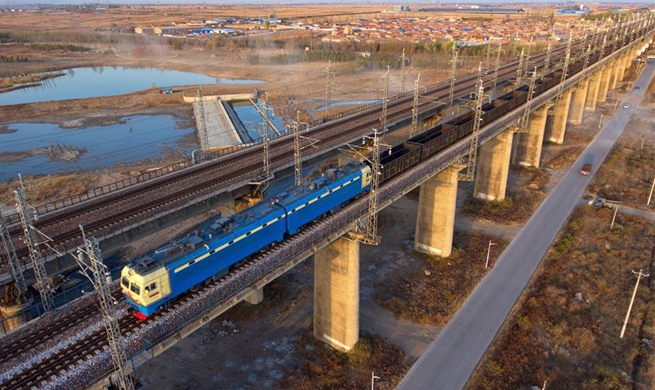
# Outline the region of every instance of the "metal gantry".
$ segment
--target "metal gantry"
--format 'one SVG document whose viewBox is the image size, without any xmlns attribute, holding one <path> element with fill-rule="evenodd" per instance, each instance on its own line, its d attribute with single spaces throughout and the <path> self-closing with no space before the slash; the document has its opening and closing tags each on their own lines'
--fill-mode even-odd
<svg viewBox="0 0 655 390">
<path fill-rule="evenodd" d="M 458 179 L 462 181 L 471 181 L 474 179 L 475 169 L 479 139 L 479 131 L 481 126 L 482 106 L 485 98 L 484 95 L 484 89 L 482 77 L 482 68 L 480 63 L 478 70 L 478 77 L 476 85 L 476 98 L 474 108 L 474 119 L 473 128 L 467 161 L 466 173 L 460 174 L 458 175 Z"/>
<path fill-rule="evenodd" d="M 84 243 L 84 247 L 79 247 L 75 258 L 81 270 L 94 286 L 99 302 L 107 335 L 108 345 L 119 387 L 122 390 L 134 390 L 134 384 L 130 374 L 131 370 L 128 364 L 126 356 L 121 346 L 122 335 L 118 324 L 117 311 L 114 306 L 116 303 L 111 294 L 111 276 L 105 264 L 103 263 L 98 241 L 92 237 L 86 237 L 83 227 L 80 226 Z"/>
<path fill-rule="evenodd" d="M 10 273 L 14 282 L 14 288 L 13 297 L 16 303 L 24 303 L 27 299 L 27 285 L 23 274 L 21 265 L 17 256 L 13 242 L 6 222 L 4 218 L 3 210 L 0 206 L 0 239 L 2 243 L 9 268 Z"/>
<path fill-rule="evenodd" d="M 33 223 L 37 217 L 29 208 L 26 197 L 25 189 L 22 180 L 19 174 L 20 188 L 14 192 L 17 204 L 17 211 L 20 217 L 23 229 L 25 242 L 28 249 L 38 286 L 38 290 L 41 298 L 43 307 L 45 312 L 49 312 L 54 309 L 54 302 L 52 301 L 53 289 L 47 275 L 45 268 L 45 260 L 40 249 L 40 245 L 52 240 L 47 236 L 34 227 Z M 39 236 L 48 241 L 39 242 Z"/>
<path fill-rule="evenodd" d="M 206 115 L 204 107 L 204 102 L 202 90 L 200 87 L 197 91 L 197 97 L 200 117 L 198 118 L 199 122 L 197 123 L 198 127 L 200 145 L 202 150 L 205 151 L 209 149 L 209 145 L 208 134 L 206 123 Z"/>
<path fill-rule="evenodd" d="M 418 118 L 419 100 L 419 91 L 420 73 L 415 82 L 412 109 L 412 125 L 410 131 L 410 138 L 418 134 L 419 132 Z"/>
</svg>

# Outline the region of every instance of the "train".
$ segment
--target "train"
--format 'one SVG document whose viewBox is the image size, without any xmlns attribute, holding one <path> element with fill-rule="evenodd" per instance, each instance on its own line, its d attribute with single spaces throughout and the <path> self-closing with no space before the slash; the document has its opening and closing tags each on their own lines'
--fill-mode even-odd
<svg viewBox="0 0 655 390">
<path fill-rule="evenodd" d="M 129 305 L 140 320 L 144 321 L 166 305 L 187 292 L 225 274 L 238 262 L 291 235 L 320 216 L 338 208 L 370 189 L 371 169 L 367 162 L 351 162 L 343 166 L 328 170 L 320 177 L 234 215 L 217 219 L 208 227 L 194 231 L 130 263 L 121 272 L 121 288 Z M 382 153 L 379 160 L 382 166 L 380 180 L 382 184 L 473 133 L 474 113 L 468 112 L 429 129 Z M 528 99 L 529 87 L 523 85 L 482 105 L 481 128 L 526 103 Z M 556 69 L 536 80 L 534 92 L 535 97 L 557 85 L 562 78 L 562 69 Z M 569 66 L 567 75 L 573 75 L 583 70 L 585 59 L 581 58 Z M 590 56 L 595 61 L 600 54 L 596 52 Z"/>
<path fill-rule="evenodd" d="M 338 208 L 342 205 L 370 189 L 371 169 L 365 162 L 353 161 L 339 167 L 328 169 L 318 177 L 231 216 L 217 219 L 207 226 L 193 231 L 133 261 L 121 270 L 121 288 L 129 306 L 139 320 L 145 321 L 163 307 L 189 291 L 226 274 L 233 265 L 269 246 L 297 233 L 299 229 L 323 215 Z"/>
</svg>

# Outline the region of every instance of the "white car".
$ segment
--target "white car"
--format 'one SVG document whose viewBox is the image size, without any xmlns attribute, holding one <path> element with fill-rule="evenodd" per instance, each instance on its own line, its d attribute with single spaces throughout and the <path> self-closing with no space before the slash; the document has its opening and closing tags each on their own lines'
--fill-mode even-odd
<svg viewBox="0 0 655 390">
<path fill-rule="evenodd" d="M 627 103 L 626 102 L 623 106 L 624 109 L 628 109 L 629 108 L 629 104 Z"/>
</svg>

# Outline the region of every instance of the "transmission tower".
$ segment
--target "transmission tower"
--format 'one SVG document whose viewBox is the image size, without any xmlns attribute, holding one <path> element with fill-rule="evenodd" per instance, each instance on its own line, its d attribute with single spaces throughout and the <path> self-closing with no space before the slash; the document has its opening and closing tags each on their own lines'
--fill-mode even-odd
<svg viewBox="0 0 655 390">
<path fill-rule="evenodd" d="M 38 217 L 30 211 L 27 201 L 22 179 L 19 174 L 20 189 L 14 191 L 17 204 L 17 210 L 20 217 L 23 229 L 25 242 L 29 252 L 35 275 L 39 288 L 38 288 L 42 303 L 45 312 L 49 312 L 54 309 L 54 304 L 52 300 L 53 290 L 45 269 L 45 261 L 39 247 L 42 244 L 48 245 L 47 242 L 52 240 L 47 236 L 34 227 L 33 223 Z M 39 235 L 47 241 L 38 242 Z"/>
<path fill-rule="evenodd" d="M 486 46 L 485 61 L 485 69 L 490 69 L 491 65 L 491 44 L 487 44 Z"/>
<path fill-rule="evenodd" d="M 587 68 L 589 63 L 589 58 L 591 54 L 591 44 L 589 44 L 586 51 L 584 59 L 582 75 L 585 76 L 587 72 Z"/>
<path fill-rule="evenodd" d="M 405 91 L 406 79 L 406 64 L 405 49 L 403 48 L 401 59 L 401 95 L 404 95 Z"/>
<path fill-rule="evenodd" d="M 518 66 L 517 71 L 516 80 L 516 84 L 519 84 L 521 81 L 525 72 L 524 70 L 525 66 L 525 48 L 521 48 L 521 49 Z"/>
<path fill-rule="evenodd" d="M 27 299 L 27 285 L 22 272 L 22 268 L 18 258 L 17 257 L 13 242 L 3 214 L 3 210 L 0 206 L 0 239 L 5 250 L 5 254 L 10 273 L 14 282 L 14 291 L 13 296 L 15 299 L 16 303 L 24 303 Z"/>
<path fill-rule="evenodd" d="M 387 127 L 387 111 L 388 107 L 389 85 L 390 69 L 388 65 L 387 71 L 384 77 L 383 103 L 381 118 L 380 117 L 382 131 L 386 133 Z"/>
<path fill-rule="evenodd" d="M 81 225 L 80 227 L 84 242 L 84 248 L 78 247 L 77 255 L 75 258 L 80 268 L 86 277 L 91 281 L 97 294 L 104 321 L 108 342 L 110 352 L 115 373 L 118 380 L 118 385 L 121 390 L 134 390 L 134 384 L 130 376 L 130 371 L 126 356 L 120 344 L 122 338 L 117 317 L 117 312 L 114 307 L 115 301 L 111 295 L 111 291 L 110 287 L 111 277 L 106 266 L 103 263 L 98 241 L 94 237 L 87 238 Z"/>
<path fill-rule="evenodd" d="M 522 76 L 524 79 L 527 75 L 527 71 L 528 71 L 531 54 L 534 37 L 532 36 L 531 35 L 530 40 L 528 45 L 527 52 L 525 58 L 524 68 Z"/>
<path fill-rule="evenodd" d="M 531 106 L 534 94 L 535 86 L 536 86 L 537 68 L 535 67 L 530 80 L 528 95 L 526 104 L 524 112 L 522 117 L 520 120 L 517 133 L 528 133 L 528 128 L 529 117 L 531 110 Z"/>
<path fill-rule="evenodd" d="M 410 138 L 418 134 L 419 132 L 418 118 L 419 104 L 419 91 L 420 73 L 415 81 L 414 94 L 412 108 L 412 126 L 410 132 Z"/>
<path fill-rule="evenodd" d="M 259 192 L 263 194 L 269 185 L 269 181 L 271 177 L 270 162 L 270 142 L 268 132 L 269 131 L 268 126 L 268 110 L 267 101 L 263 100 L 263 110 L 264 115 L 263 126 L 263 135 L 264 139 L 263 146 L 264 157 L 263 161 L 264 173 L 265 178 L 263 183 L 260 187 Z"/>
<path fill-rule="evenodd" d="M 458 58 L 459 53 L 454 44 L 453 45 L 453 53 L 451 61 L 450 89 L 449 90 L 449 106 L 452 107 L 454 100 L 454 91 L 456 82 L 457 70 L 457 66 L 459 61 Z"/>
<path fill-rule="evenodd" d="M 567 46 L 565 54 L 564 63 L 562 67 L 562 73 L 560 82 L 558 85 L 558 90 L 553 108 L 553 110 L 557 108 L 562 98 L 562 94 L 564 89 L 564 81 L 566 80 L 567 76 L 570 59 L 572 42 L 572 33 L 570 32 L 568 37 Z"/>
<path fill-rule="evenodd" d="M 502 45 L 500 42 L 498 45 L 495 67 L 495 68 L 493 76 L 492 89 L 495 89 L 497 86 L 498 76 L 500 65 L 500 61 L 502 49 Z"/>
<path fill-rule="evenodd" d="M 478 70 L 478 79 L 476 85 L 476 99 L 474 105 L 474 116 L 473 131 L 471 137 L 471 141 L 469 149 L 466 173 L 458 175 L 459 180 L 466 181 L 472 181 L 474 178 L 475 168 L 477 153 L 479 132 L 481 125 L 482 106 L 484 101 L 484 89 L 482 77 L 482 68 L 480 63 Z"/>
<path fill-rule="evenodd" d="M 326 114 L 325 116 L 327 120 L 331 114 L 332 87 L 334 86 L 332 84 L 335 73 L 331 71 L 331 61 L 329 61 L 325 72 L 326 74 Z"/>
<path fill-rule="evenodd" d="M 293 125 L 294 133 L 294 150 L 295 182 L 295 186 L 300 186 L 302 181 L 302 164 L 301 155 L 300 132 L 300 114 L 301 113 L 297 112 L 297 118 Z"/>
<path fill-rule="evenodd" d="M 200 87 L 197 91 L 197 96 L 200 116 L 198 124 L 198 129 L 200 141 L 201 150 L 205 151 L 209 149 L 209 145 L 208 134 L 206 123 L 206 116 L 204 107 L 204 103 L 202 90 Z"/>
<path fill-rule="evenodd" d="M 380 241 L 377 231 L 377 214 L 378 198 L 379 178 L 382 173 L 381 171 L 382 167 L 380 163 L 380 146 L 383 145 L 380 140 L 381 136 L 378 130 L 374 128 L 373 141 L 373 148 L 371 161 L 371 174 L 372 174 L 370 186 L 367 231 L 366 237 L 363 242 L 370 245 L 378 245 Z"/>
<path fill-rule="evenodd" d="M 544 74 L 547 74 L 549 70 L 551 60 L 552 48 L 552 43 L 549 42 L 547 50 L 547 52 L 544 67 Z"/>
</svg>

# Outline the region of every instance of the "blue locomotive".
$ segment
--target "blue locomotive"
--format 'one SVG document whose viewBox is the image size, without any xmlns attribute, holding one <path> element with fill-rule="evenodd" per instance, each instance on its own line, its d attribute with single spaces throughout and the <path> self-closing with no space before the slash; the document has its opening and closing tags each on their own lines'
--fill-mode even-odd
<svg viewBox="0 0 655 390">
<path fill-rule="evenodd" d="M 233 264 L 286 237 L 294 234 L 303 226 L 329 211 L 337 208 L 370 188 L 371 168 L 361 162 L 353 162 L 335 169 L 329 169 L 318 178 L 229 217 L 220 218 L 205 228 L 194 231 L 132 262 L 121 271 L 121 287 L 129 305 L 135 309 L 135 314 L 141 321 L 146 319 L 167 303 L 195 287 L 200 286 L 206 281 L 224 275 Z"/>
</svg>

